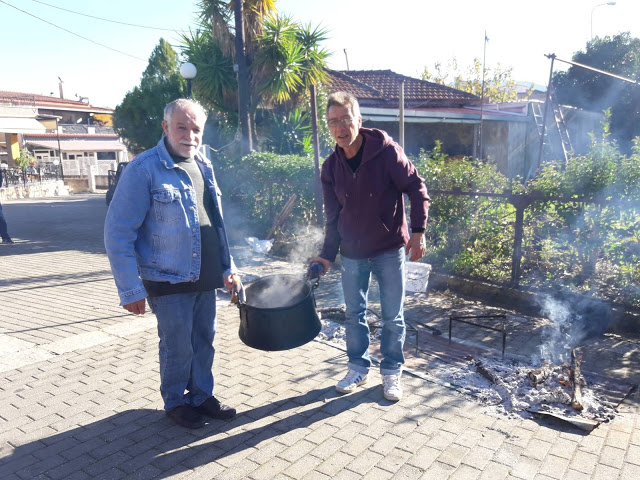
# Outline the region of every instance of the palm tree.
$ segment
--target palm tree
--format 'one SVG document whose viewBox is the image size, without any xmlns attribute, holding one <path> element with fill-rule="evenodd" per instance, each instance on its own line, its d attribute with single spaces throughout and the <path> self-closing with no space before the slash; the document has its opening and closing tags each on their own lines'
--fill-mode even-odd
<svg viewBox="0 0 640 480">
<path fill-rule="evenodd" d="M 331 55 L 328 51 L 318 48 L 320 44 L 327 39 L 327 30 L 318 26 L 312 29 L 311 23 L 302 26 L 296 30 L 297 42 L 302 46 L 303 60 L 301 66 L 302 71 L 304 72 L 302 77 L 305 88 L 322 83 L 327 78 L 326 59 Z"/>
<path fill-rule="evenodd" d="M 232 114 L 237 112 L 237 82 L 233 67 L 235 63 L 235 45 L 234 4 L 233 0 L 202 0 L 199 4 L 201 25 L 198 30 L 183 36 L 183 54 L 198 67 L 199 74 L 194 84 L 194 89 L 199 98 L 213 107 Z M 255 52 L 256 38 L 263 32 L 263 18 L 275 10 L 275 0 L 243 0 L 243 15 L 245 50 L 248 66 L 252 63 Z"/>
<path fill-rule="evenodd" d="M 263 34 L 258 37 L 259 54 L 254 65 L 254 84 L 264 104 L 282 104 L 291 100 L 295 103 L 300 103 L 306 94 L 310 85 L 322 82 L 326 77 L 326 59 L 330 54 L 324 50 L 319 48 L 319 44 L 326 39 L 326 31 L 317 27 L 312 30 L 310 25 L 302 26 L 292 21 L 290 17 L 270 16 L 265 19 Z"/>
<path fill-rule="evenodd" d="M 305 98 L 309 86 L 325 79 L 325 59 L 330 55 L 319 47 L 319 43 L 326 39 L 326 30 L 309 26 L 301 26 L 289 18 L 276 15 L 274 0 L 244 0 L 243 8 L 246 58 L 249 69 L 250 93 L 250 112 L 253 119 L 259 105 L 272 107 L 289 103 L 293 106 L 300 104 Z M 183 54 L 198 67 L 198 76 L 194 82 L 194 92 L 199 99 L 217 110 L 225 113 L 230 121 L 237 117 L 238 103 L 236 78 L 233 68 L 235 56 L 233 18 L 233 1 L 203 0 L 200 3 L 202 28 L 183 36 Z"/>
<path fill-rule="evenodd" d="M 302 87 L 302 80 L 299 73 L 299 66 L 303 58 L 301 52 L 301 46 L 295 42 L 295 32 L 296 24 L 287 17 L 272 16 L 265 19 L 264 32 L 257 40 L 260 54 L 256 57 L 252 70 L 252 84 L 262 100 L 263 104 L 283 103 L 291 98 L 291 93 Z"/>
<path fill-rule="evenodd" d="M 202 0 L 197 6 L 202 10 L 199 16 L 204 25 L 210 27 L 216 41 L 225 55 L 233 58 L 235 49 L 233 21 L 234 13 L 233 0 Z M 274 0 L 243 0 L 244 30 L 244 36 L 246 43 L 247 54 L 250 58 L 253 52 L 250 48 L 254 41 L 262 32 L 263 18 L 272 12 L 276 11 Z"/>
</svg>

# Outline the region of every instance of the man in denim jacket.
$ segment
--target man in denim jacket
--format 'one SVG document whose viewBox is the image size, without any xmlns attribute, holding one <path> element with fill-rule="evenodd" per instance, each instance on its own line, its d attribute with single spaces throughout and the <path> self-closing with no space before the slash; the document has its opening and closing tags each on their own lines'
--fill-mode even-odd
<svg viewBox="0 0 640 480">
<path fill-rule="evenodd" d="M 106 216 L 104 233 L 106 249 L 122 306 L 131 313 L 144 314 L 146 298 L 158 321 L 160 373 L 160 389 L 167 415 L 178 424 L 190 428 L 200 428 L 209 418 L 228 419 L 235 416 L 236 410 L 223 404 L 213 396 L 213 376 L 212 371 L 216 317 L 216 288 L 224 286 L 230 290 L 235 282 L 239 281 L 230 251 L 222 215 L 220 196 L 211 163 L 199 153 L 206 116 L 203 106 L 192 100 L 180 99 L 166 105 L 162 125 L 165 134 L 155 147 L 137 156 L 122 173 Z"/>
</svg>

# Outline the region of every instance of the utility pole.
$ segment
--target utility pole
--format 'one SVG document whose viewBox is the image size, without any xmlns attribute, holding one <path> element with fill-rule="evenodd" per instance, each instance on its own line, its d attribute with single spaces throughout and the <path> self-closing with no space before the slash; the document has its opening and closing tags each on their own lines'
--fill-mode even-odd
<svg viewBox="0 0 640 480">
<path fill-rule="evenodd" d="M 489 40 L 487 36 L 486 29 L 485 31 L 484 39 L 483 56 L 482 73 L 481 96 L 480 116 L 479 133 L 479 149 L 478 156 L 480 159 L 484 158 L 483 131 L 483 118 L 485 97 L 485 77 L 486 67 L 485 69 L 486 61 L 486 45 Z"/>
<path fill-rule="evenodd" d="M 551 62 L 545 102 L 544 107 L 541 130 L 537 163 L 534 168 L 530 167 L 526 180 L 533 176 L 533 175 L 542 162 L 543 153 L 546 128 L 546 124 L 547 114 L 551 100 L 551 92 L 553 76 L 554 62 L 556 58 L 555 54 L 544 55 L 552 60 Z"/>
<path fill-rule="evenodd" d="M 249 89 L 248 74 L 244 46 L 244 28 L 242 0 L 233 0 L 235 19 L 235 42 L 237 73 L 238 89 L 238 101 L 239 99 L 238 111 L 242 137 L 241 144 L 241 156 L 249 154 L 253 149 L 250 117 L 249 108 Z"/>
<path fill-rule="evenodd" d="M 310 87 L 311 109 L 312 128 L 314 152 L 314 169 L 315 173 L 314 178 L 314 200 L 316 215 L 316 221 L 319 226 L 323 225 L 323 196 L 320 173 L 320 159 L 319 136 L 317 113 L 317 102 L 316 87 L 313 83 Z"/>
</svg>

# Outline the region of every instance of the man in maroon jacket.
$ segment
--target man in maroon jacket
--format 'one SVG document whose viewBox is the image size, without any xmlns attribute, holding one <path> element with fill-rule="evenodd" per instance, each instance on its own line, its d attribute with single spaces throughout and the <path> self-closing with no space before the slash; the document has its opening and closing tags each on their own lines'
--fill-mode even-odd
<svg viewBox="0 0 640 480">
<path fill-rule="evenodd" d="M 334 151 L 324 162 L 321 175 L 326 219 L 325 239 L 321 254 L 310 261 L 321 263 L 325 273 L 340 251 L 342 267 L 342 283 L 346 307 L 346 334 L 348 362 L 348 373 L 335 387 L 339 393 L 350 393 L 366 382 L 371 362 L 368 351 L 370 331 L 366 319 L 367 298 L 371 274 L 375 275 L 379 285 L 383 324 L 380 350 L 383 357 L 380 370 L 383 378 L 384 397 L 393 402 L 402 398 L 401 374 L 404 361 L 403 347 L 406 333 L 403 312 L 405 285 L 405 255 L 410 255 L 410 262 L 423 258 L 426 248 L 424 236 L 428 212 L 429 197 L 424 182 L 400 146 L 381 130 L 362 128 L 362 119 L 357 99 L 349 93 L 339 92 L 330 95 L 327 105 L 327 124 L 337 144 Z M 408 194 L 411 206 L 411 236 L 406 222 L 403 194 Z"/>
</svg>

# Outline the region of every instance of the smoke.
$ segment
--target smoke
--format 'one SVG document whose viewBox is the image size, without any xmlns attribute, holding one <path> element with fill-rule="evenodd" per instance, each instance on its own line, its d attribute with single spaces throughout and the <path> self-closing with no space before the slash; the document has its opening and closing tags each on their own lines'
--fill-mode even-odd
<svg viewBox="0 0 640 480">
<path fill-rule="evenodd" d="M 248 286 L 246 291 L 247 299 L 247 305 L 257 308 L 284 308 L 296 305 L 306 298 L 309 293 L 308 285 L 304 280 L 302 275 L 282 275 L 281 274 L 264 277 Z"/>
<path fill-rule="evenodd" d="M 570 354 L 571 350 L 580 344 L 584 337 L 581 317 L 572 312 L 568 303 L 554 299 L 550 296 L 545 296 L 541 305 L 541 314 L 549 319 L 550 324 L 543 328 L 541 336 L 542 343 L 539 348 L 540 353 L 539 357 L 534 354 L 533 363 L 538 364 L 546 361 L 552 364 L 559 364 L 570 360 Z"/>
<path fill-rule="evenodd" d="M 542 343 L 539 348 L 540 355 L 533 355 L 533 364 L 539 364 L 546 361 L 555 364 L 570 361 L 570 354 L 572 349 L 579 347 L 586 338 L 604 333 L 612 321 L 612 311 L 609 305 L 596 299 L 576 296 L 561 300 L 548 295 L 543 298 L 541 305 L 541 314 L 550 320 L 550 324 L 543 328 L 541 336 Z"/>
<path fill-rule="evenodd" d="M 295 238 L 294 245 L 287 258 L 290 263 L 297 264 L 306 264 L 310 258 L 317 256 L 320 252 L 324 238 L 324 230 L 318 227 L 310 225 L 306 226 L 301 226 L 296 229 L 294 234 Z"/>
<path fill-rule="evenodd" d="M 247 218 L 244 210 L 239 203 L 232 198 L 222 196 L 222 205 L 225 227 L 228 239 L 231 245 L 242 245 L 245 243 L 244 238 L 249 235 L 253 235 L 253 231 L 251 223 Z"/>
</svg>

